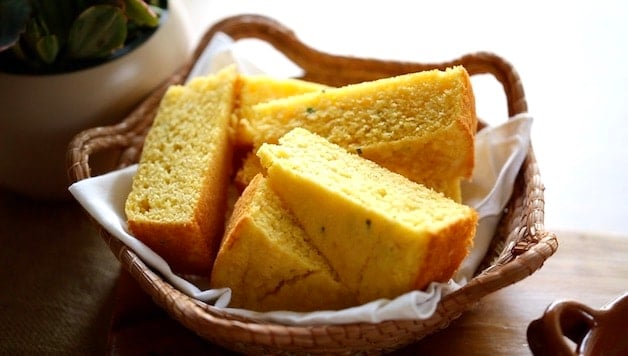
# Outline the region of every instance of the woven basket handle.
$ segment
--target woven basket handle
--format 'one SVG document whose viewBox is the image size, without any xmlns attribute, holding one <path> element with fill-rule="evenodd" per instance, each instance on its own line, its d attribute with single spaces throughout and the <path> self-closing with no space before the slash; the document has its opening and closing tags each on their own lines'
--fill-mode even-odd
<svg viewBox="0 0 628 356">
<path fill-rule="evenodd" d="M 376 59 L 369 59 L 335 55 L 322 52 L 308 46 L 298 39 L 293 31 L 275 20 L 259 15 L 240 15 L 228 18 L 217 23 L 205 34 L 196 50 L 194 57 L 198 58 L 216 32 L 224 32 L 235 40 L 246 38 L 255 38 L 266 41 L 302 68 L 305 72 L 303 79 L 335 86 L 338 86 L 414 72 L 438 68 L 443 69 L 456 65 L 463 65 L 470 75 L 485 74 L 492 74 L 503 86 L 508 103 L 508 112 L 510 116 L 527 111 L 527 105 L 522 84 L 519 75 L 511 64 L 502 58 L 492 53 L 486 52 L 480 52 L 466 55 L 450 61 L 435 63 L 417 63 Z"/>
<path fill-rule="evenodd" d="M 89 164 L 90 155 L 98 152 L 117 148 L 123 150 L 117 164 L 119 168 L 135 163 L 138 159 L 146 132 L 152 123 L 161 99 L 169 85 L 182 83 L 211 40 L 217 32 L 222 32 L 237 40 L 247 38 L 255 38 L 266 41 L 302 68 L 305 73 L 302 79 L 335 86 L 371 80 L 430 69 L 443 69 L 456 65 L 463 65 L 470 75 L 483 74 L 492 74 L 502 85 L 506 94 L 508 111 L 510 116 L 527 111 L 527 104 L 519 75 L 511 64 L 495 54 L 484 52 L 469 54 L 450 61 L 437 63 L 420 63 L 375 59 L 368 59 L 328 54 L 309 47 L 299 40 L 293 31 L 277 21 L 261 15 L 239 15 L 227 18 L 213 25 L 202 37 L 190 60 L 162 85 L 154 90 L 139 106 L 117 125 L 93 128 L 79 133 L 70 143 L 67 154 L 68 177 L 71 183 L 91 177 L 92 173 Z"/>
</svg>

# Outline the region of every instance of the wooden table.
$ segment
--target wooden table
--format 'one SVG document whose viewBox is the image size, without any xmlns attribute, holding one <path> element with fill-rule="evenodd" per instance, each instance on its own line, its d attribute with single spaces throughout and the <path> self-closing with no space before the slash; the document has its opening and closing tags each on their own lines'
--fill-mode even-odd
<svg viewBox="0 0 628 356">
<path fill-rule="evenodd" d="M 225 350 L 207 343 L 172 320 L 150 300 L 120 268 L 119 264 L 83 211 L 75 202 L 42 202 L 28 199 L 0 190 L 0 312 L 0 354 L 146 354 L 150 351 L 195 354 L 207 353 L 228 354 Z M 526 339 L 526 328 L 530 321 L 539 317 L 551 302 L 561 299 L 576 299 L 597 309 L 628 290 L 628 236 L 597 233 L 558 231 L 560 247 L 539 271 L 522 281 L 486 297 L 476 307 L 455 321 L 446 329 L 398 351 L 398 355 L 437 354 L 530 355 Z"/>
<path fill-rule="evenodd" d="M 596 308 L 600 308 L 628 290 L 628 237 L 601 233 L 588 233 L 564 231 L 558 234 L 560 246 L 556 254 L 549 259 L 541 269 L 525 280 L 492 294 L 485 298 L 473 309 L 455 321 L 446 329 L 398 351 L 397 355 L 412 355 L 417 354 L 436 355 L 530 355 L 526 337 L 526 330 L 529 323 L 542 315 L 546 307 L 554 301 L 565 299 L 577 300 Z M 108 348 L 109 354 L 117 355 L 154 352 L 185 351 L 189 354 L 214 353 L 230 354 L 229 352 L 206 342 L 179 325 L 153 304 L 128 275 L 124 272 L 118 281 L 114 314 Z"/>
</svg>

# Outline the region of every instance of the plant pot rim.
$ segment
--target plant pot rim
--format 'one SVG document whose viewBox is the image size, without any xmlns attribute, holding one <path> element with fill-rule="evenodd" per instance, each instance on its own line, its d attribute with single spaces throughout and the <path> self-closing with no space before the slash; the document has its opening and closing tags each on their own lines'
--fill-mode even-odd
<svg viewBox="0 0 628 356">
<path fill-rule="evenodd" d="M 59 69 L 50 69 L 39 71 L 35 69 L 31 70 L 13 70 L 8 66 L 4 66 L 0 65 L 0 75 L 14 76 L 19 77 L 40 77 L 66 75 L 75 73 L 88 71 L 113 62 L 117 61 L 133 52 L 154 37 L 156 33 L 162 29 L 170 16 L 170 4 L 171 0 L 160 0 L 159 6 L 162 12 L 159 19 L 159 23 L 155 28 L 148 30 L 113 53 L 106 57 L 87 61 L 83 63 L 69 68 Z M 0 64 L 2 64 L 1 59 Z"/>
</svg>

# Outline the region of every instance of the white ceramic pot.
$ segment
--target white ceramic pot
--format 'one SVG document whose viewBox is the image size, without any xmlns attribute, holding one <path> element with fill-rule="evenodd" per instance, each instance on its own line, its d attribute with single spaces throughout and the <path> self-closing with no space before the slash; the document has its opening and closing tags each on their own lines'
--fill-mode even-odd
<svg viewBox="0 0 628 356">
<path fill-rule="evenodd" d="M 68 144 L 75 134 L 87 128 L 111 124 L 119 121 L 152 90 L 184 64 L 191 54 L 190 32 L 188 27 L 186 13 L 180 0 L 170 0 L 168 7 L 168 12 L 161 25 L 147 41 L 125 55 L 96 67 L 69 73 L 37 76 L 0 74 L 0 186 L 39 199 L 59 199 L 70 198 L 67 189 L 69 183 L 65 165 L 65 156 Z"/>
</svg>

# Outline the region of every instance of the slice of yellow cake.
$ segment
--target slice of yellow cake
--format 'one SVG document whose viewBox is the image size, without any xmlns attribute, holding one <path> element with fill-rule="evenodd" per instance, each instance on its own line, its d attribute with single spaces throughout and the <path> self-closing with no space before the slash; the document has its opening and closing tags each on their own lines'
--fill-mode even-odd
<svg viewBox="0 0 628 356">
<path fill-rule="evenodd" d="M 276 143 L 279 137 L 294 128 L 300 127 L 324 137 L 330 141 L 377 163 L 414 181 L 426 184 L 460 202 L 460 180 L 471 176 L 474 164 L 474 139 L 477 123 L 474 98 L 468 73 L 463 67 L 457 66 L 443 71 L 431 70 L 318 91 L 265 102 L 253 106 L 247 115 L 248 124 L 241 129 L 249 130 L 255 149 L 264 143 Z"/>
<path fill-rule="evenodd" d="M 294 215 L 315 248 L 325 257 L 345 285 L 357 295 L 358 302 L 363 303 L 379 298 L 393 298 L 407 291 L 424 288 L 432 281 L 447 281 L 455 272 L 471 246 L 477 223 L 477 215 L 475 211 L 442 195 L 346 150 L 302 128 L 296 128 L 281 138 L 278 144 L 263 144 L 257 153 L 266 169 L 269 185 Z"/>
<path fill-rule="evenodd" d="M 251 131 L 249 119 L 251 115 L 251 106 L 279 98 L 283 98 L 304 93 L 320 91 L 329 87 L 327 86 L 312 82 L 290 78 L 276 78 L 266 75 L 240 75 L 240 82 L 238 107 L 236 112 L 237 118 L 237 123 L 235 144 L 239 146 L 249 146 L 253 144 L 253 137 L 250 135 Z"/>
<path fill-rule="evenodd" d="M 234 179 L 234 183 L 239 190 L 243 190 L 249 183 L 254 176 L 261 172 L 261 166 L 258 158 L 252 149 L 253 145 L 253 139 L 251 133 L 249 117 L 251 116 L 251 109 L 254 105 L 272 100 L 310 92 L 320 91 L 330 87 L 312 82 L 290 78 L 276 78 L 266 75 L 240 75 L 239 87 L 237 98 L 237 106 L 234 113 L 235 141 L 236 150 L 242 160 L 238 165 Z"/>
<path fill-rule="evenodd" d="M 211 277 L 211 288 L 231 287 L 232 291 L 231 307 L 245 308 L 258 311 L 281 310 L 304 311 L 338 309 L 355 305 L 355 299 L 340 282 L 325 260 L 307 243 L 304 231 L 300 227 L 290 212 L 286 210 L 279 198 L 271 191 L 263 175 L 257 175 L 246 188 L 235 206 L 233 215 L 228 222 L 224 239 L 215 262 Z"/>
<path fill-rule="evenodd" d="M 263 171 L 263 168 L 258 158 L 254 151 L 250 151 L 245 154 L 243 159 L 237 171 L 233 181 L 236 188 L 241 191 L 248 185 L 255 176 Z"/>
<path fill-rule="evenodd" d="M 229 136 L 229 128 L 234 104 L 235 84 L 238 75 L 232 66 L 215 75 L 195 79 L 184 86 L 171 86 L 161 101 L 154 123 L 146 137 L 137 172 L 133 180 L 132 189 L 126 201 L 125 209 L 131 233 L 165 259 L 175 272 L 209 274 L 223 232 L 226 206 L 226 193 L 229 182 L 232 146 Z"/>
</svg>

